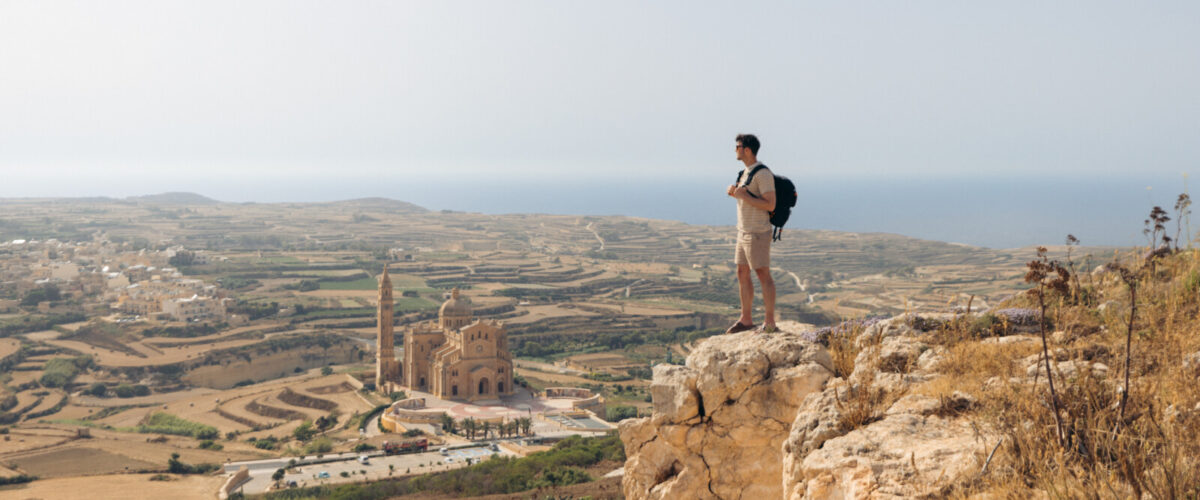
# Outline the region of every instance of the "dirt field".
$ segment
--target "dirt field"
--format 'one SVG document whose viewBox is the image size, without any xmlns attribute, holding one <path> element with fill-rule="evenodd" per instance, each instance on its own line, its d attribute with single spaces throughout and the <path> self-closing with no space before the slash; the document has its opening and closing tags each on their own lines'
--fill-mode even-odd
<svg viewBox="0 0 1200 500">
<path fill-rule="evenodd" d="M 649 316 L 670 316 L 687 314 L 687 311 L 665 307 L 656 307 L 644 305 L 639 305 L 631 303 L 627 304 L 616 304 L 587 302 L 579 304 L 583 306 L 601 308 L 630 315 Z"/>
<path fill-rule="evenodd" d="M 201 357 L 211 351 L 230 348 L 262 342 L 256 339 L 247 339 L 185 346 L 162 349 L 163 354 L 145 357 L 134 356 L 124 352 L 97 347 L 83 342 L 71 340 L 53 340 L 46 343 L 94 356 L 97 364 L 104 366 L 129 367 L 146 366 L 154 366 L 175 363 Z"/>
<path fill-rule="evenodd" d="M 0 439 L 0 456 L 8 454 L 48 447 L 64 443 L 74 438 L 74 431 L 38 428 L 31 429 L 18 427 L 11 430 L 7 441 Z"/>
<path fill-rule="evenodd" d="M 165 463 L 159 464 L 133 459 L 129 457 L 94 448 L 72 447 L 65 447 L 9 461 L 10 464 L 30 475 L 46 478 L 68 476 L 120 473 L 130 471 L 150 470 L 164 467 Z"/>
<path fill-rule="evenodd" d="M 0 497 L 16 500 L 35 499 L 79 500 L 123 500 L 131 498 L 149 498 L 181 500 L 199 499 L 210 500 L 216 497 L 216 493 L 224 481 L 224 477 L 216 476 L 172 476 L 172 481 L 150 481 L 151 474 L 118 474 L 112 475 L 48 479 L 44 479 L 21 485 L 7 486 L 0 487 Z M 137 492 L 136 496 L 131 496 L 131 492 Z"/>
<path fill-rule="evenodd" d="M 627 366 L 635 363 L 619 353 L 612 352 L 606 353 L 596 353 L 571 356 L 567 358 L 569 366 L 582 370 L 589 370 L 593 371 L 615 366 Z"/>
<path fill-rule="evenodd" d="M 506 319 L 504 323 L 513 324 L 520 324 L 533 322 L 548 318 L 555 317 L 582 316 L 596 316 L 596 313 L 588 312 L 581 309 L 569 308 L 564 308 L 558 305 L 536 305 L 534 306 L 519 306 L 518 310 L 523 309 L 529 311 L 529 314 Z"/>
<path fill-rule="evenodd" d="M 285 325 L 285 323 L 269 323 L 235 328 L 210 335 L 187 338 L 153 337 L 143 339 L 141 342 L 149 346 L 154 346 L 161 349 L 161 345 L 165 344 L 174 347 L 181 345 L 191 344 L 208 343 L 228 337 L 255 331 L 267 331 Z"/>
<path fill-rule="evenodd" d="M 55 389 L 51 390 L 49 395 L 45 396 L 40 404 L 30 410 L 28 413 L 33 413 L 45 411 L 48 411 L 67 397 L 65 393 L 60 390 Z M 52 414 L 42 418 L 57 418 Z"/>
<path fill-rule="evenodd" d="M 31 341 L 43 341 L 57 339 L 61 334 L 61 332 L 50 330 L 46 330 L 42 331 L 29 333 L 23 335 L 25 338 Z"/>
<path fill-rule="evenodd" d="M 0 339 L 0 359 L 3 359 L 13 354 L 19 350 L 20 346 L 20 340 L 9 338 Z"/>
<path fill-rule="evenodd" d="M 15 386 L 19 386 L 28 382 L 39 379 L 42 375 L 42 371 L 14 371 L 10 373 L 12 377 L 10 385 Z"/>
</svg>

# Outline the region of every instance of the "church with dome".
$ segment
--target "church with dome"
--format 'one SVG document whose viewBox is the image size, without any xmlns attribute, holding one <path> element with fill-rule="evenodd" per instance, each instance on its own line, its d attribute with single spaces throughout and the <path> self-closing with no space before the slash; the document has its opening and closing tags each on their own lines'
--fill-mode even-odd
<svg viewBox="0 0 1200 500">
<path fill-rule="evenodd" d="M 475 400 L 495 399 L 513 394 L 513 364 L 504 326 L 497 321 L 475 319 L 469 302 L 455 287 L 450 297 L 439 309 L 438 319 L 409 326 L 404 331 L 403 360 L 396 360 L 394 353 L 393 311 L 394 305 L 392 284 L 385 266 L 380 282 L 379 295 L 376 384 L 379 390 L 389 392 L 397 384 L 412 390 L 427 392 L 440 399 Z"/>
</svg>

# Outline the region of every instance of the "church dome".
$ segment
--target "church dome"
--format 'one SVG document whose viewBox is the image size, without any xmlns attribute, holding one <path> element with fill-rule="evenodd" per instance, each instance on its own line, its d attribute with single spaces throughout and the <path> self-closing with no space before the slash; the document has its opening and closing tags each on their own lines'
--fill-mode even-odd
<svg viewBox="0 0 1200 500">
<path fill-rule="evenodd" d="M 451 298 L 443 303 L 439 310 L 439 316 L 446 317 L 469 317 L 473 314 L 469 303 L 465 297 L 461 297 L 458 289 L 454 288 L 451 293 Z"/>
</svg>

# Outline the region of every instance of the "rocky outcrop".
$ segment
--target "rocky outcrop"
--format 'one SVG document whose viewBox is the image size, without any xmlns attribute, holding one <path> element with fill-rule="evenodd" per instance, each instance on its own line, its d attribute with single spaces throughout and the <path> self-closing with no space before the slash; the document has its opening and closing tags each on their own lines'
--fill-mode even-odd
<svg viewBox="0 0 1200 500">
<path fill-rule="evenodd" d="M 710 338 L 692 352 L 684 366 L 656 365 L 651 392 L 654 403 L 653 417 L 622 421 L 620 430 L 628 458 L 623 481 L 626 497 L 662 499 L 697 498 L 781 498 L 782 446 L 800 406 L 810 394 L 819 393 L 833 374 L 831 357 L 821 346 L 802 340 L 798 334 L 762 334 L 749 332 Z"/>
<path fill-rule="evenodd" d="M 981 466 L 988 438 L 959 415 L 976 405 L 973 396 L 959 392 L 941 398 L 908 393 L 909 389 L 936 376 L 935 369 L 944 352 L 919 340 L 923 327 L 933 328 L 941 318 L 900 318 L 874 323 L 855 341 L 858 351 L 852 376 L 836 378 L 830 353 L 795 324 L 782 324 L 782 332 L 774 334 L 745 333 L 712 337 L 702 342 L 688 357 L 685 365 L 657 365 L 651 387 L 654 410 L 651 417 L 622 421 L 619 429 L 627 454 L 623 483 L 625 497 L 633 499 L 811 499 L 899 498 L 935 494 L 950 481 Z"/>
</svg>

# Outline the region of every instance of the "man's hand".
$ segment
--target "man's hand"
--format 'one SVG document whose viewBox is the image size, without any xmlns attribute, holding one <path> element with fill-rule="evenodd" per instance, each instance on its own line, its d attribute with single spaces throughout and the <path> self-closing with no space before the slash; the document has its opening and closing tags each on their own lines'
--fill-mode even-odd
<svg viewBox="0 0 1200 500">
<path fill-rule="evenodd" d="M 747 188 L 743 186 L 738 186 L 733 190 L 732 196 L 738 199 L 746 199 L 751 197 L 749 193 Z"/>
<path fill-rule="evenodd" d="M 735 196 L 735 192 L 737 188 L 737 184 L 731 184 L 727 189 L 727 195 L 731 196 L 731 197 Z"/>
</svg>

